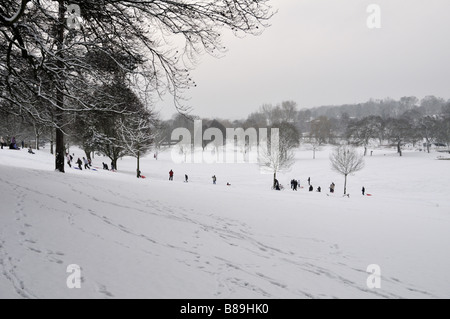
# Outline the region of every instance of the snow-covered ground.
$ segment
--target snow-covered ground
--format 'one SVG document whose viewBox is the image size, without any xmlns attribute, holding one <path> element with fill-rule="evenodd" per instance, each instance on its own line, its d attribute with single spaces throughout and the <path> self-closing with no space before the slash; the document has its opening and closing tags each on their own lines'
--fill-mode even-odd
<svg viewBox="0 0 450 319">
<path fill-rule="evenodd" d="M 146 179 L 135 178 L 135 159 L 129 158 L 119 161 L 119 172 L 67 170 L 67 174 L 53 172 L 53 157 L 45 149 L 32 156 L 25 151 L 0 150 L 0 298 L 275 298 L 450 298 L 450 161 L 436 160 L 438 153 L 406 152 L 401 159 L 391 150 L 374 150 L 374 156 L 366 158 L 366 169 L 349 178 L 350 198 L 342 197 L 343 177 L 331 171 L 328 158 L 330 149 L 324 148 L 313 161 L 311 151 L 304 150 L 297 152 L 297 161 L 290 173 L 281 174 L 278 180 L 288 188 L 281 192 L 270 190 L 271 176 L 260 174 L 258 167 L 252 164 L 172 164 L 170 152 L 161 153 L 157 162 L 151 155 L 142 160 L 142 172 Z M 81 289 L 69 289 L 66 284 L 67 266 L 73 264 L 81 266 Z M 381 267 L 381 289 L 369 289 L 366 284 L 369 275 L 366 270 L 372 263 Z M 305 188 L 293 193 L 288 184 L 292 178 L 300 179 L 303 187 L 309 176 L 315 188 L 321 186 L 324 193 L 309 193 Z M 337 186 L 337 194 L 327 196 L 328 186 L 333 180 Z M 168 173 L 171 168 L 175 173 L 175 181 L 168 182 Z M 372 196 L 362 196 L 360 190 L 363 185 Z M 101 167 L 102 158 L 94 158 L 94 165 Z M 218 185 L 212 185 L 211 175 L 217 175 Z M 189 183 L 183 183 L 185 173 L 189 175 Z M 77 157 L 84 154 L 75 150 Z"/>
</svg>

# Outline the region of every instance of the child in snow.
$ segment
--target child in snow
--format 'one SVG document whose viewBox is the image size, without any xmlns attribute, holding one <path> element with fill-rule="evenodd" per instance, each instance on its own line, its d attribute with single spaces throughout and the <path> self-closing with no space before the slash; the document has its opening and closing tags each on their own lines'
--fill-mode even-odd
<svg viewBox="0 0 450 319">
<path fill-rule="evenodd" d="M 173 179 L 174 173 L 172 169 L 171 169 L 169 173 L 169 181 L 173 181 Z"/>
<path fill-rule="evenodd" d="M 103 166 L 104 171 L 105 170 L 109 170 L 108 165 L 106 163 L 102 162 Z"/>
<path fill-rule="evenodd" d="M 365 193 L 365 188 L 363 185 L 362 190 L 362 194 L 364 197 Z"/>
<path fill-rule="evenodd" d="M 28 150 L 28 153 L 33 154 L 35 154 L 32 149 L 31 146 L 30 146 Z"/>
<path fill-rule="evenodd" d="M 216 184 L 217 179 L 215 175 L 213 177 L 212 175 L 213 184 Z"/>
<path fill-rule="evenodd" d="M 88 160 L 84 157 L 83 156 L 83 160 L 85 169 L 90 169 Z"/>
<path fill-rule="evenodd" d="M 71 166 L 71 158 L 69 154 L 66 154 L 67 163 L 69 166 L 70 168 Z"/>
<path fill-rule="evenodd" d="M 312 185 L 310 185 L 309 190 L 309 192 L 313 192 L 314 188 Z"/>
<path fill-rule="evenodd" d="M 80 158 L 79 157 L 76 163 L 77 164 L 79 169 L 82 170 L 82 162 Z"/>
<path fill-rule="evenodd" d="M 17 150 L 18 148 L 16 144 L 16 140 L 15 137 L 12 137 L 10 147 L 10 149 L 15 149 Z"/>
<path fill-rule="evenodd" d="M 188 176 L 189 175 L 185 174 L 185 181 L 187 184 L 188 180 Z"/>
</svg>

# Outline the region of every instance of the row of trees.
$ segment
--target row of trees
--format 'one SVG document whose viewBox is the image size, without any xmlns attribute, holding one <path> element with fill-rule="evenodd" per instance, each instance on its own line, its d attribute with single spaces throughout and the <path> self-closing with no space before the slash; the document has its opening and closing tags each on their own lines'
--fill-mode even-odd
<svg viewBox="0 0 450 319">
<path fill-rule="evenodd" d="M 91 140 L 103 141 L 104 146 L 116 139 L 105 138 L 104 132 L 96 130 L 98 125 L 104 122 L 110 126 L 108 130 L 126 134 L 126 128 L 145 125 L 136 121 L 124 121 L 117 125 L 117 118 L 127 119 L 136 115 L 146 121 L 147 111 L 130 107 L 124 99 L 116 99 L 123 91 L 133 92 L 147 109 L 155 98 L 167 93 L 173 95 L 175 107 L 181 112 L 186 111 L 186 106 L 182 104 L 183 91 L 196 85 L 189 73 L 195 64 L 197 56 L 205 52 L 214 56 L 220 56 L 226 50 L 221 41 L 222 28 L 229 28 L 236 34 L 260 34 L 273 14 L 267 0 L 208 0 L 178 1 L 156 0 L 152 1 L 136 0 L 5 0 L 0 2 L 0 107 L 3 113 L 11 114 L 21 121 L 32 122 L 33 126 L 42 127 L 53 132 L 55 143 L 55 169 L 64 173 L 65 138 L 73 126 L 77 127 L 77 135 L 89 135 Z M 120 156 L 119 151 L 110 145 L 104 151 Z"/>
<path fill-rule="evenodd" d="M 450 145 L 450 112 L 437 116 L 424 116 L 415 112 L 408 112 L 398 118 L 390 118 L 384 119 L 378 116 L 371 116 L 356 120 L 349 121 L 345 137 L 345 139 L 353 144 L 362 146 L 366 149 L 364 155 L 367 155 L 367 149 L 371 140 L 378 140 L 381 145 L 383 141 L 388 140 L 397 145 L 397 150 L 400 156 L 402 155 L 402 145 L 406 143 L 417 144 L 422 145 L 422 141 L 429 154 L 432 143 L 440 146 Z"/>
<path fill-rule="evenodd" d="M 402 144 L 407 143 L 417 144 L 425 140 L 425 146 L 428 150 L 433 143 L 450 145 L 450 103 L 443 103 L 442 99 L 428 97 L 422 100 L 422 106 L 415 106 L 413 102 L 419 100 L 415 98 L 401 98 L 401 105 L 408 105 L 408 110 L 396 116 L 387 116 L 373 115 L 362 117 L 351 117 L 346 113 L 340 114 L 337 118 L 332 118 L 322 115 L 316 118 L 312 117 L 309 110 L 297 110 L 297 104 L 292 101 L 286 101 L 274 106 L 266 104 L 261 107 L 259 111 L 250 114 L 246 120 L 217 120 L 223 127 L 238 128 L 265 128 L 278 127 L 283 134 L 292 135 L 294 140 L 298 135 L 306 142 L 312 145 L 313 150 L 324 144 L 337 144 L 343 141 L 356 145 L 364 146 L 366 156 L 369 143 L 376 139 L 380 145 L 388 142 L 396 144 L 400 155 Z M 166 129 L 163 138 L 166 142 L 170 142 L 170 132 L 177 127 L 185 127 L 193 133 L 193 122 L 188 118 L 178 115 L 163 123 Z M 202 120 L 206 123 L 211 121 L 207 119 Z M 304 114 L 309 114 L 307 121 Z M 432 101 L 438 103 L 433 105 Z M 199 120 L 199 117 L 192 117 Z"/>
</svg>

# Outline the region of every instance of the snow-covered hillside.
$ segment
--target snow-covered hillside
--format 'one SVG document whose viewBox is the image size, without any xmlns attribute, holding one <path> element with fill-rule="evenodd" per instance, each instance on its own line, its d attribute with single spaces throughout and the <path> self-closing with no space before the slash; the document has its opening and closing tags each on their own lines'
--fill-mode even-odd
<svg viewBox="0 0 450 319">
<path fill-rule="evenodd" d="M 288 188 L 281 192 L 270 190 L 271 175 L 261 175 L 256 165 L 236 164 L 172 164 L 170 152 L 162 153 L 157 161 L 151 155 L 142 161 L 142 173 L 147 179 L 136 179 L 135 174 L 135 159 L 129 158 L 119 161 L 119 172 L 67 170 L 67 174 L 53 173 L 53 157 L 44 150 L 32 155 L 24 151 L 4 150 L 0 154 L 0 298 L 291 298 L 419 298 L 450 298 L 450 181 L 449 161 L 436 161 L 437 153 L 406 152 L 401 159 L 393 151 L 375 150 L 374 156 L 366 158 L 366 168 L 349 179 L 350 198 L 342 197 L 343 177 L 331 171 L 328 158 L 329 148 L 319 152 L 315 161 L 310 151 L 298 151 L 296 164 L 290 173 L 282 174 L 278 180 Z M 82 283 L 80 289 L 69 289 L 66 284 L 67 266 L 75 263 L 81 267 Z M 367 288 L 367 265 L 376 264 L 381 267 L 381 289 Z M 288 183 L 293 178 L 300 179 L 303 187 L 308 176 L 316 189 L 320 185 L 324 192 L 290 191 Z M 330 182 L 337 184 L 337 193 L 331 196 L 326 195 Z M 168 173 L 171 168 L 175 173 L 175 181 L 168 182 Z M 363 185 L 372 196 L 362 196 L 360 190 Z M 100 167 L 104 158 L 95 158 L 94 165 Z M 217 175 L 218 185 L 212 185 L 211 175 Z M 189 183 L 184 183 L 184 174 L 189 174 Z"/>
</svg>

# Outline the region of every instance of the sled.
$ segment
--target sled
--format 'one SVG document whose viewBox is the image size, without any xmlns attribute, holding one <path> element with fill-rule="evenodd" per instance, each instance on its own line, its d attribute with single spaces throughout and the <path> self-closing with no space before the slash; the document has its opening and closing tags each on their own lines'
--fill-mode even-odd
<svg viewBox="0 0 450 319">
<path fill-rule="evenodd" d="M 371 194 L 366 194 L 366 196 L 374 196 Z"/>
<path fill-rule="evenodd" d="M 146 176 L 141 175 L 140 178 L 145 179 L 146 179 Z"/>
</svg>

